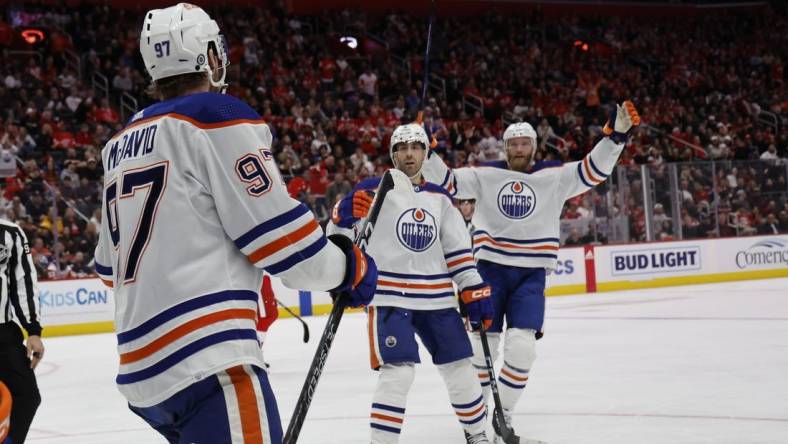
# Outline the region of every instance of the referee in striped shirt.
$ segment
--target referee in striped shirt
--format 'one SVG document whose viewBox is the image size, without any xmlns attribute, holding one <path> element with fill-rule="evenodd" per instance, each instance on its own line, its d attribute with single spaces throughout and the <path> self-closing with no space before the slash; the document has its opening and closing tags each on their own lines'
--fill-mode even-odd
<svg viewBox="0 0 788 444">
<path fill-rule="evenodd" d="M 44 347 L 40 337 L 42 329 L 39 320 L 38 298 L 35 289 L 37 278 L 25 233 L 17 224 L 0 218 L 0 380 L 10 389 L 12 400 L 12 406 L 9 436 L 13 444 L 23 443 L 41 399 L 33 370 L 43 357 Z M 20 327 L 20 323 L 28 335 L 26 345 Z"/>
</svg>

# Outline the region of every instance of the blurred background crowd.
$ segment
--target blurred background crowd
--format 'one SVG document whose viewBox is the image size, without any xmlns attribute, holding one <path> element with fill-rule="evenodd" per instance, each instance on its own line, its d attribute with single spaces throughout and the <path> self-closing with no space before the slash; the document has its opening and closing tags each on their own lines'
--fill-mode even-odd
<svg viewBox="0 0 788 444">
<path fill-rule="evenodd" d="M 581 159 L 595 145 L 613 103 L 633 99 L 645 121 L 622 154 L 620 165 L 605 184 L 568 202 L 561 219 L 563 245 L 788 233 L 788 104 L 784 68 L 788 43 L 788 20 L 784 11 L 767 6 L 755 12 L 720 11 L 693 17 L 643 18 L 546 17 L 537 9 L 518 14 L 491 13 L 470 17 L 438 16 L 434 24 L 426 103 L 420 104 L 425 69 L 426 17 L 396 12 L 374 14 L 348 10 L 298 16 L 275 2 L 266 7 L 207 7 L 226 35 L 230 60 L 228 93 L 247 101 L 269 124 L 275 136 L 273 150 L 291 195 L 305 203 L 324 224 L 334 203 L 361 180 L 389 168 L 388 141 L 395 125 L 413 120 L 423 106 L 426 126 L 437 143 L 433 151 L 453 167 L 476 165 L 505 158 L 500 136 L 509 122 L 529 121 L 539 134 L 536 168 Z M 41 278 L 79 277 L 89 275 L 100 219 L 102 180 L 101 147 L 136 111 L 153 102 L 144 94 L 148 83 L 138 50 L 141 13 L 91 4 L 68 7 L 34 4 L 4 7 L 0 30 L 4 62 L 0 67 L 0 165 L 11 170 L 2 183 L 0 206 L 2 217 L 19 222 L 27 233 Z M 23 27 L 47 31 L 43 39 L 21 37 Z M 473 201 L 459 204 L 465 217 L 472 215 Z"/>
</svg>

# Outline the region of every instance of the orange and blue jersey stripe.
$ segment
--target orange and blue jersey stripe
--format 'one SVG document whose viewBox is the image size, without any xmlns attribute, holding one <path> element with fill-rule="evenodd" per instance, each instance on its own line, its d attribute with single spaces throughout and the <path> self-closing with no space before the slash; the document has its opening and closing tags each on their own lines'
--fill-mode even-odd
<svg viewBox="0 0 788 444">
<path fill-rule="evenodd" d="M 481 386 L 486 387 L 490 386 L 490 382 L 489 371 L 486 365 L 481 366 L 473 363 L 473 367 L 474 367 Z"/>
<path fill-rule="evenodd" d="M 94 266 L 96 272 L 99 276 L 100 280 L 107 286 L 111 288 L 113 287 L 113 271 L 112 267 L 103 265 L 96 261 L 95 262 L 95 268 Z"/>
<path fill-rule="evenodd" d="M 476 267 L 472 250 L 470 249 L 465 249 L 448 253 L 444 255 L 449 274 L 452 278 L 463 272 L 470 270 L 474 270 Z"/>
<path fill-rule="evenodd" d="M 377 288 L 375 292 L 376 295 L 423 299 L 453 298 L 455 294 L 453 284 L 449 274 L 441 274 L 427 275 L 400 273 L 391 272 L 379 270 L 378 275 Z"/>
<path fill-rule="evenodd" d="M 405 408 L 378 403 L 373 403 L 372 405 L 370 419 L 370 425 L 372 428 L 391 433 L 400 434 L 403 422 L 404 422 Z"/>
<path fill-rule="evenodd" d="M 233 241 L 237 248 L 243 252 L 251 263 L 262 267 L 271 274 L 279 274 L 320 252 L 328 244 L 320 226 L 306 206 L 300 204 L 293 208 L 254 227 Z M 283 251 L 290 252 L 287 256 L 274 260 Z"/>
<path fill-rule="evenodd" d="M 528 379 L 529 371 L 528 369 L 522 369 L 512 366 L 505 361 L 498 376 L 498 382 L 514 389 L 522 389 L 526 387 Z"/>
<path fill-rule="evenodd" d="M 453 407 L 460 423 L 467 425 L 475 424 L 485 419 L 486 415 L 486 404 L 485 406 L 483 395 L 480 395 L 475 401 L 463 404 L 458 404 L 452 403 L 452 407 Z"/>
<path fill-rule="evenodd" d="M 582 182 L 589 187 L 593 187 L 604 181 L 609 176 L 598 169 L 590 155 L 586 155 L 582 161 L 578 162 L 578 174 Z"/>
<path fill-rule="evenodd" d="M 115 381 L 120 385 L 136 383 L 157 376 L 186 359 L 212 346 L 223 342 L 239 340 L 258 340 L 255 328 L 257 293 L 247 290 L 228 290 L 194 298 L 176 305 L 160 313 L 138 326 L 117 335 L 120 357 L 120 371 Z M 204 336 L 200 336 L 174 350 L 170 350 L 174 344 L 179 343 L 193 333 L 205 329 L 208 325 L 221 330 Z M 210 307 L 211 311 L 202 310 Z M 248 324 L 249 328 L 241 328 Z"/>
<path fill-rule="evenodd" d="M 559 238 L 516 239 L 492 236 L 487 232 L 483 230 L 476 230 L 473 235 L 474 239 L 473 244 L 475 253 L 482 250 L 502 255 L 514 257 L 538 257 L 556 259 L 559 246 Z"/>
</svg>

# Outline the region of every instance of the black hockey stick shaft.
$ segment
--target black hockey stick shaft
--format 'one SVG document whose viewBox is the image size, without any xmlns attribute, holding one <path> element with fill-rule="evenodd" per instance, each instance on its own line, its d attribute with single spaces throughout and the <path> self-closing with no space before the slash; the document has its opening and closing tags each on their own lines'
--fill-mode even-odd
<svg viewBox="0 0 788 444">
<path fill-rule="evenodd" d="M 344 311 L 347 305 L 348 295 L 343 293 L 336 297 L 315 354 L 309 369 L 284 438 L 284 444 L 295 444 L 298 438 L 328 356 L 333 341 Z M 394 181 L 390 172 L 386 172 L 381 181 L 368 217 L 363 224 L 355 241 L 361 250 L 365 250 L 373 231 L 382 207 L 386 195 L 394 186 Z"/>
<path fill-rule="evenodd" d="M 424 109 L 424 105 L 428 88 L 429 78 L 430 57 L 432 42 L 432 32 L 435 13 L 435 0 L 432 0 L 431 5 L 431 9 L 428 28 L 423 70 L 424 75 L 423 78 L 422 91 L 420 101 L 420 109 Z"/>
<path fill-rule="evenodd" d="M 340 296 L 336 300 L 329 315 L 327 322 L 308 372 L 307 377 L 301 391 L 283 441 L 284 444 L 295 444 L 297 441 L 325 364 L 337 330 L 347 304 L 345 297 Z"/>
<path fill-rule="evenodd" d="M 308 343 L 310 336 L 309 329 L 307 324 L 302 317 L 297 314 L 293 311 L 287 306 L 283 303 L 280 300 L 276 299 L 277 304 L 282 307 L 285 311 L 295 318 L 302 324 L 303 328 L 303 342 Z"/>
<path fill-rule="evenodd" d="M 501 402 L 494 370 L 492 356 L 490 350 L 486 332 L 483 323 L 480 327 L 480 337 L 487 367 L 488 374 L 490 381 L 490 386 L 494 402 L 493 425 L 496 433 L 501 436 L 506 444 L 519 444 L 520 439 L 509 426 L 505 423 L 503 408 Z"/>
</svg>

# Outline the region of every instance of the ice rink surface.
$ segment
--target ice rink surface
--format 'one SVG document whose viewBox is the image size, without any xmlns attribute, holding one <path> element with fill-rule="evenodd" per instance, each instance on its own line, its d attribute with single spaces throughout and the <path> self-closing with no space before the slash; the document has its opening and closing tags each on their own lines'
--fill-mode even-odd
<svg viewBox="0 0 788 444">
<path fill-rule="evenodd" d="M 538 355 L 528 386 L 514 414 L 514 427 L 521 436 L 557 443 L 731 443 L 788 443 L 788 279 L 765 280 L 548 298 L 546 333 L 537 346 Z M 36 444 L 161 443 L 166 442 L 129 411 L 113 383 L 117 364 L 114 334 L 45 339 L 46 357 L 37 370 L 43 400 L 27 441 Z M 376 373 L 369 370 L 365 315 L 355 313 L 344 317 L 299 442 L 308 443 L 369 443 L 368 414 Z M 285 429 L 326 318 L 307 318 L 313 339 L 303 345 L 301 325 L 293 319 L 281 319 L 272 326 L 264 353 L 271 366 L 271 377 Z M 423 354 L 409 398 L 401 443 L 463 443 L 462 433 L 449 404 L 444 385 L 428 356 Z"/>
</svg>

